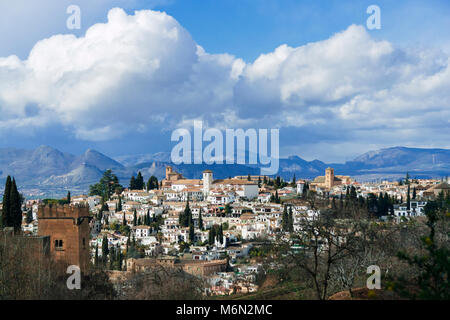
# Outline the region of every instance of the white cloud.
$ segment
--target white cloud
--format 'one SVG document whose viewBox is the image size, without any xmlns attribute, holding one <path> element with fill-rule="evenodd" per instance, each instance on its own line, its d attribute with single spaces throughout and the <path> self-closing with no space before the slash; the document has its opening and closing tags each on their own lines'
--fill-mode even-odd
<svg viewBox="0 0 450 320">
<path fill-rule="evenodd" d="M 13 56 L 0 58 L 0 131 L 23 126 L 45 126 L 51 123 L 59 123 L 74 129 L 75 136 L 80 139 L 95 141 L 114 139 L 128 132 L 144 132 L 149 126 L 161 130 L 202 118 L 211 126 L 284 127 L 295 127 L 306 132 L 309 144 L 321 139 L 321 145 L 332 144 L 348 147 L 355 138 L 354 146 L 413 143 L 418 141 L 449 148 L 448 133 L 450 113 L 450 80 L 449 57 L 441 52 L 397 48 L 389 42 L 373 40 L 363 27 L 353 25 L 325 40 L 294 48 L 284 45 L 248 64 L 242 60 L 228 54 L 208 54 L 175 19 L 162 12 L 152 11 L 138 11 L 129 16 L 120 8 L 109 11 L 107 23 L 93 25 L 82 38 L 71 35 L 56 35 L 36 43 L 25 61 Z M 286 138 L 286 144 L 301 144 L 298 138 Z"/>
</svg>

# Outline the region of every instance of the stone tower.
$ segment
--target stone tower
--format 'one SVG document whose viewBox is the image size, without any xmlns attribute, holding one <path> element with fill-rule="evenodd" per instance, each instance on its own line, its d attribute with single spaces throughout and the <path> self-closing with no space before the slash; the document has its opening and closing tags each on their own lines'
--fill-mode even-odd
<svg viewBox="0 0 450 320">
<path fill-rule="evenodd" d="M 333 187 L 334 183 L 334 169 L 332 168 L 327 168 L 325 174 L 325 187 L 331 189 Z"/>
<path fill-rule="evenodd" d="M 212 186 L 213 180 L 213 174 L 211 170 L 206 170 L 204 171 L 203 172 L 203 176 L 202 180 L 203 184 L 203 193 L 205 199 L 208 196 Z"/>
<path fill-rule="evenodd" d="M 50 254 L 55 260 L 62 263 L 66 266 L 71 265 L 78 265 L 83 272 L 87 269 L 89 265 L 90 256 L 89 241 L 90 228 L 89 223 L 90 218 L 89 211 L 89 207 L 80 205 L 76 206 L 65 205 L 63 206 L 57 205 L 48 205 L 38 207 L 38 236 L 50 236 Z"/>
<path fill-rule="evenodd" d="M 170 177 L 173 172 L 173 170 L 171 166 L 167 166 L 166 169 L 166 180 L 170 180 Z"/>
</svg>

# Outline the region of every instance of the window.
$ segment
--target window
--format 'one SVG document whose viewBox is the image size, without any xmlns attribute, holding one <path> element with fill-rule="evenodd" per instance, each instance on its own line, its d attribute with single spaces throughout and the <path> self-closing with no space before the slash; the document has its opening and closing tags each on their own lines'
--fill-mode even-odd
<svg viewBox="0 0 450 320">
<path fill-rule="evenodd" d="M 55 240 L 55 250 L 63 250 L 63 240 Z"/>
</svg>

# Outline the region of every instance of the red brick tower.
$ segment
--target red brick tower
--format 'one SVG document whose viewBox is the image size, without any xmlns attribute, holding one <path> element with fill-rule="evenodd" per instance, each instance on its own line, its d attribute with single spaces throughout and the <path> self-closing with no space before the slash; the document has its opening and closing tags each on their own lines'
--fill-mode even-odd
<svg viewBox="0 0 450 320">
<path fill-rule="evenodd" d="M 58 205 L 49 205 L 45 206 L 40 206 L 38 210 L 38 236 L 50 236 L 50 253 L 55 260 L 61 262 L 65 265 L 78 265 L 82 271 L 86 270 L 89 265 L 90 256 L 89 245 L 89 237 L 90 229 L 89 222 L 90 216 L 88 207 L 80 205 L 74 206 L 66 205 L 62 206 Z"/>
</svg>

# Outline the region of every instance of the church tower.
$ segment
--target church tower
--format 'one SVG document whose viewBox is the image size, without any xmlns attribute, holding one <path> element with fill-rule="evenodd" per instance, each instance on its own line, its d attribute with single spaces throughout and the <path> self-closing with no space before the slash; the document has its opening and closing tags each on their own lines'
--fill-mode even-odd
<svg viewBox="0 0 450 320">
<path fill-rule="evenodd" d="M 329 189 L 331 189 L 334 185 L 334 169 L 332 168 L 328 168 L 326 169 L 325 178 L 325 187 Z"/>
<path fill-rule="evenodd" d="M 213 174 L 211 170 L 207 170 L 203 171 L 203 176 L 202 180 L 203 184 L 203 194 L 205 200 L 207 196 L 208 196 L 212 186 L 213 180 Z"/>
<path fill-rule="evenodd" d="M 168 180 L 169 182 L 170 178 L 170 177 L 173 172 L 173 170 L 171 166 L 167 166 L 166 169 L 166 180 Z"/>
</svg>

